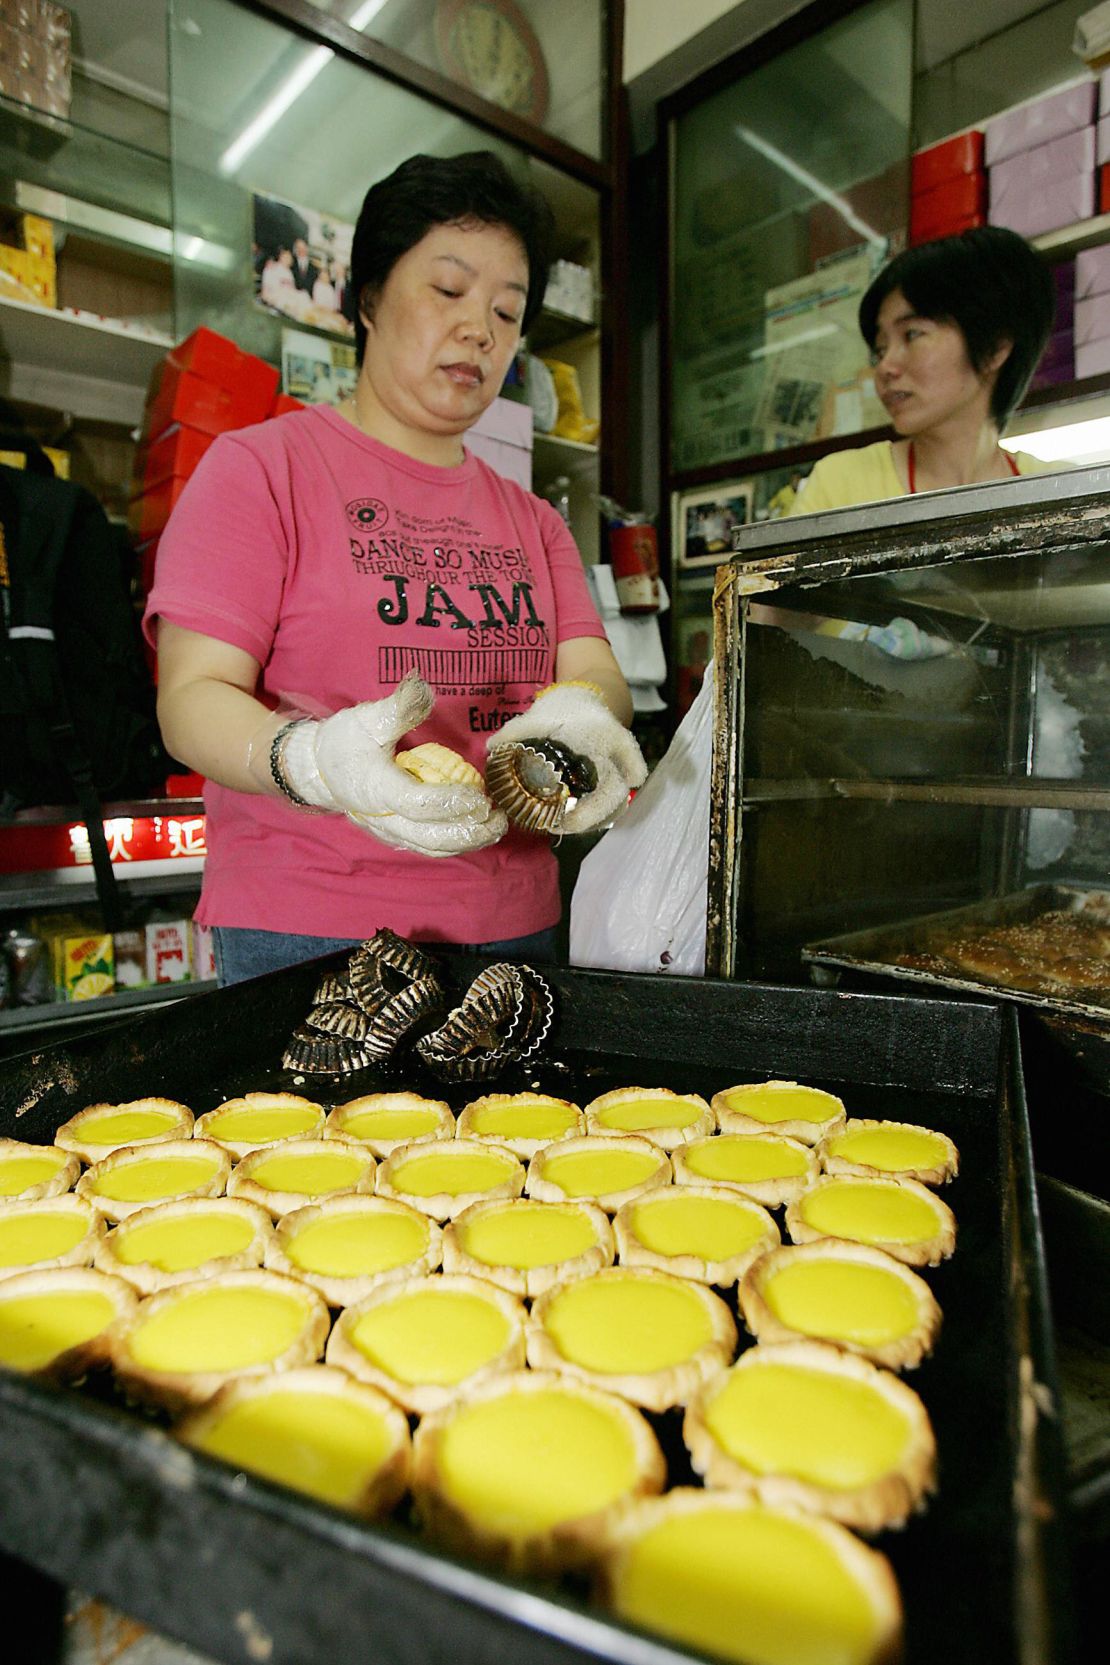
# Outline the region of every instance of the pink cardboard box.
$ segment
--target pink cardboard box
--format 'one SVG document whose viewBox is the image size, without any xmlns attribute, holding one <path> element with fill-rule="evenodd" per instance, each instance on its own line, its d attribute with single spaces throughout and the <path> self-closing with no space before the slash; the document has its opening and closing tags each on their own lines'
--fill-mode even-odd
<svg viewBox="0 0 1110 1665">
<path fill-rule="evenodd" d="M 1075 367 L 1076 377 L 1080 379 L 1110 371 L 1110 335 L 1077 347 L 1075 353 Z"/>
<path fill-rule="evenodd" d="M 1076 299 L 1110 290 L 1110 242 L 1082 250 L 1076 256 L 1076 270 L 1075 291 Z"/>
<path fill-rule="evenodd" d="M 986 125 L 985 160 L 989 166 L 1090 124 L 1095 118 L 1097 84 L 1093 78 L 1075 82 L 1056 91 L 1003 112 Z"/>
<path fill-rule="evenodd" d="M 1002 203 L 1010 193 L 1026 194 L 1035 189 L 1054 187 L 1058 181 L 1093 170 L 1095 165 L 1096 131 L 1095 126 L 1087 125 L 991 166 L 989 177 L 991 201 Z"/>
<path fill-rule="evenodd" d="M 530 490 L 532 482 L 532 445 L 534 424 L 531 406 L 499 397 L 490 405 L 476 424 L 466 432 L 465 447 L 480 457 L 499 474 Z"/>
<path fill-rule="evenodd" d="M 1077 347 L 1110 336 L 1110 290 L 1098 294 L 1084 297 L 1076 302 L 1074 321 L 1074 336 Z"/>
<path fill-rule="evenodd" d="M 1029 239 L 1091 217 L 1094 212 L 1097 174 L 1091 171 L 1054 181 L 1050 190 L 1041 185 L 1034 185 L 1019 193 L 1016 187 L 998 201 L 992 188 L 990 194 L 989 219 L 991 224 L 1004 226 Z"/>
</svg>

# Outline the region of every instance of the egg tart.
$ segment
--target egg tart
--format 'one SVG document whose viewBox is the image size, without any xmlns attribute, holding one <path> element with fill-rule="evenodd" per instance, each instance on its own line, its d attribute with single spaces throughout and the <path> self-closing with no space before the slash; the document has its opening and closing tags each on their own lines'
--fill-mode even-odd
<svg viewBox="0 0 1110 1665">
<path fill-rule="evenodd" d="M 320 1136 L 324 1129 L 325 1111 L 322 1105 L 302 1095 L 279 1092 L 252 1092 L 230 1099 L 196 1119 L 195 1135 L 219 1143 L 237 1160 L 257 1150 L 289 1139 Z"/>
<path fill-rule="evenodd" d="M 139 1302 L 131 1322 L 112 1338 L 111 1357 L 116 1375 L 133 1397 L 176 1410 L 204 1402 L 231 1380 L 268 1373 L 279 1373 L 313 1363 L 321 1356 L 331 1319 L 324 1300 L 307 1285 L 265 1270 L 251 1269 L 200 1279 L 163 1290 Z"/>
<path fill-rule="evenodd" d="M 366 1518 L 387 1514 L 407 1488 L 411 1457 L 411 1441 L 407 1419 L 399 1408 L 375 1390 L 326 1365 L 311 1365 L 298 1369 L 228 1383 L 204 1406 L 185 1414 L 172 1431 L 187 1446 Z"/>
<path fill-rule="evenodd" d="M 0 1209 L 0 1279 L 34 1268 L 40 1270 L 66 1266 L 88 1266 L 92 1264 L 95 1250 L 106 1229 L 102 1218 L 84 1199 L 65 1193 L 27 1202 L 9 1203 Z"/>
<path fill-rule="evenodd" d="M 400 1146 L 380 1166 L 376 1188 L 379 1195 L 397 1198 L 441 1222 L 452 1218 L 478 1200 L 496 1197 L 518 1197 L 524 1187 L 525 1169 L 513 1152 L 500 1145 L 458 1138 L 453 1141 Z"/>
<path fill-rule="evenodd" d="M 223 1196 L 176 1199 L 136 1211 L 119 1224 L 97 1247 L 95 1262 L 99 1269 L 127 1280 L 142 1296 L 197 1279 L 260 1266 L 273 1230 L 266 1210 L 241 1199 Z"/>
<path fill-rule="evenodd" d="M 614 1240 L 608 1217 L 598 1206 L 584 1201 L 548 1203 L 520 1198 L 486 1200 L 473 1204 L 448 1225 L 444 1233 L 443 1252 L 445 1270 L 486 1278 L 515 1295 L 532 1298 L 557 1282 L 590 1275 L 613 1264 Z"/>
<path fill-rule="evenodd" d="M 118 1148 L 192 1137 L 194 1127 L 193 1112 L 186 1106 L 173 1100 L 153 1097 L 118 1103 L 101 1103 L 87 1106 L 61 1125 L 55 1134 L 55 1143 L 64 1149 L 75 1152 L 90 1166 Z"/>
<path fill-rule="evenodd" d="M 565 1138 L 584 1136 L 587 1130 L 585 1118 L 578 1106 L 568 1101 L 533 1092 L 521 1092 L 513 1094 L 490 1094 L 470 1101 L 459 1114 L 457 1136 L 500 1143 L 523 1159 L 529 1159 L 540 1149 Z"/>
<path fill-rule="evenodd" d="M 717 1126 L 723 1132 L 746 1134 L 771 1131 L 812 1145 L 845 1123 L 846 1111 L 843 1102 L 837 1097 L 820 1089 L 786 1080 L 772 1080 L 767 1082 L 736 1085 L 716 1093 L 711 1102 Z"/>
<path fill-rule="evenodd" d="M 292 1138 L 252 1152 L 237 1164 L 228 1180 L 228 1194 L 258 1203 L 275 1219 L 331 1194 L 373 1192 L 377 1163 L 368 1148 L 357 1141 L 319 1138 Z"/>
<path fill-rule="evenodd" d="M 328 1115 L 324 1129 L 325 1137 L 343 1137 L 365 1143 L 376 1157 L 384 1158 L 401 1144 L 454 1138 L 456 1131 L 455 1118 L 447 1102 L 425 1098 L 412 1092 L 384 1092 L 360 1096 L 337 1106 Z"/>
<path fill-rule="evenodd" d="M 223 1194 L 232 1167 L 228 1153 L 215 1143 L 195 1138 L 159 1142 L 150 1146 L 122 1147 L 87 1169 L 76 1184 L 76 1194 L 85 1198 L 110 1221 L 117 1222 L 153 1204 L 187 1197 L 215 1197 Z"/>
<path fill-rule="evenodd" d="M 935 1486 L 936 1446 L 930 1421 L 918 1394 L 894 1374 L 851 1354 L 812 1341 L 749 1348 L 732 1367 L 702 1388 L 685 1411 L 683 1434 L 694 1468 L 708 1486 L 749 1493 L 765 1504 L 799 1507 L 869 1533 L 903 1524 Z"/>
<path fill-rule="evenodd" d="M 620 1265 L 653 1267 L 696 1282 L 725 1287 L 735 1284 L 752 1261 L 781 1241 L 778 1227 L 766 1209 L 729 1187 L 688 1185 L 660 1188 L 622 1206 L 613 1223 Z"/>
<path fill-rule="evenodd" d="M 779 1134 L 739 1133 L 722 1133 L 689 1144 L 673 1153 L 674 1181 L 678 1186 L 710 1184 L 729 1187 L 752 1201 L 767 1207 L 775 1207 L 791 1200 L 819 1175 L 818 1159 L 812 1147 L 798 1140 Z"/>
<path fill-rule="evenodd" d="M 559 1141 L 538 1151 L 529 1164 L 525 1192 L 536 1201 L 580 1200 L 593 1202 L 609 1213 L 615 1213 L 622 1205 L 645 1192 L 672 1182 L 671 1158 L 653 1141 L 631 1135 L 595 1135 Z"/>
<path fill-rule="evenodd" d="M 625 1512 L 613 1533 L 598 1578 L 600 1600 L 621 1620 L 708 1655 L 748 1665 L 890 1665 L 901 1656 L 902 1608 L 897 1582 L 887 1558 L 838 1524 L 812 1515 L 768 1507 L 746 1495 L 678 1487 L 660 1499 L 636 1503 Z"/>
<path fill-rule="evenodd" d="M 66 1151 L 55 1145 L 41 1145 L 0 1137 L 0 1205 L 16 1201 L 31 1201 L 64 1193 L 73 1187 L 81 1171 L 80 1159 L 75 1153 Z"/>
<path fill-rule="evenodd" d="M 870 1246 L 830 1239 L 799 1245 L 784 1245 L 768 1252 L 748 1269 L 739 1286 L 739 1307 L 749 1330 L 759 1341 L 776 1342 L 806 1338 L 824 1341 L 894 1369 L 912 1368 L 931 1352 L 941 1325 L 941 1311 L 925 1281 L 901 1262 Z"/>
<path fill-rule="evenodd" d="M 590 1101 L 584 1108 L 588 1134 L 633 1134 L 646 1138 L 668 1150 L 711 1133 L 715 1124 L 712 1110 L 704 1098 L 692 1093 L 680 1094 L 665 1088 L 626 1087 L 607 1092 Z"/>
<path fill-rule="evenodd" d="M 606 1537 L 608 1526 L 632 1498 L 659 1493 L 666 1481 L 665 1462 L 656 1437 L 642 1414 L 620 1399 L 563 1375 L 521 1371 L 498 1377 L 466 1393 L 447 1408 L 421 1420 L 414 1436 L 412 1488 L 419 1518 L 430 1534 L 448 1549 L 477 1556 L 516 1573 L 553 1573 L 589 1563 Z"/>
<path fill-rule="evenodd" d="M 408 1411 L 423 1414 L 451 1403 L 463 1391 L 495 1375 L 523 1367 L 525 1355 L 523 1304 L 488 1281 L 459 1275 L 412 1278 L 382 1287 L 346 1309 L 338 1316 L 327 1345 L 327 1362 L 380 1389 Z"/>
<path fill-rule="evenodd" d="M 652 1269 L 621 1267 L 600 1272 L 596 1276 L 555 1286 L 537 1298 L 532 1308 L 527 1337 L 528 1364 L 535 1369 L 567 1372 L 654 1412 L 685 1403 L 701 1383 L 730 1363 L 738 1342 L 735 1323 L 724 1301 L 705 1286 Z"/>
<path fill-rule="evenodd" d="M 0 1368 L 57 1380 L 73 1380 L 110 1358 L 114 1335 L 129 1323 L 137 1302 L 129 1284 L 88 1267 L 69 1266 L 24 1271 L 0 1280 Z"/>
<path fill-rule="evenodd" d="M 272 1269 L 303 1280 L 318 1290 L 332 1308 L 344 1307 L 358 1301 L 383 1284 L 419 1277 L 438 1269 L 441 1259 L 441 1229 L 430 1217 L 396 1199 L 347 1192 L 304 1207 L 282 1217 L 266 1252 L 266 1265 Z"/>
<path fill-rule="evenodd" d="M 956 1146 L 944 1133 L 912 1124 L 884 1120 L 850 1119 L 843 1128 L 821 1141 L 817 1155 L 827 1173 L 912 1179 L 926 1185 L 938 1185 L 947 1182 L 957 1175 L 959 1158 Z"/>
<path fill-rule="evenodd" d="M 911 1266 L 935 1266 L 954 1252 L 956 1236 L 955 1218 L 950 1208 L 927 1187 L 914 1180 L 836 1174 L 821 1176 L 787 1206 L 785 1220 L 790 1239 L 797 1244 L 828 1237 L 868 1244 Z"/>
</svg>

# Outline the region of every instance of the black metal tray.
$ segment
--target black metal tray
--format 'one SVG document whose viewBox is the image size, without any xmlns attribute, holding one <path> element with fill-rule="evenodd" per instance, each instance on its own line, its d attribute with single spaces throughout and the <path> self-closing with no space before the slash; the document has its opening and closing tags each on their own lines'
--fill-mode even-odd
<svg viewBox="0 0 1110 1665">
<path fill-rule="evenodd" d="M 707 1093 L 738 1080 L 788 1076 L 840 1092 L 853 1115 L 889 1115 L 946 1130 L 962 1150 L 961 1175 L 947 1190 L 961 1230 L 955 1259 L 929 1276 L 946 1317 L 936 1355 L 912 1376 L 933 1417 L 940 1452 L 940 1491 L 923 1517 L 878 1541 L 894 1563 L 906 1604 L 907 1660 L 1055 1662 L 1064 1658 L 1069 1604 L 1059 1516 L 1063 1493 L 1051 1338 L 1014 1013 L 986 1003 L 556 970 L 557 1009 L 548 1062 L 527 1078 L 581 1101 L 615 1084 L 664 1084 Z M 516 1583 L 438 1552 L 403 1519 L 373 1527 L 179 1446 L 159 1424 L 123 1408 L 107 1385 L 59 1389 L 0 1373 L 0 1548 L 223 1661 L 275 1665 L 484 1665 L 503 1657 L 531 1665 L 595 1658 L 621 1665 L 676 1665 L 690 1654 L 610 1620 L 571 1584 Z M 199 1113 L 238 1091 L 291 1083 L 278 1064 L 285 1039 L 308 1007 L 320 962 L 148 1013 L 103 1036 L 88 1036 L 0 1065 L 0 1134 L 44 1142 L 83 1103 L 159 1093 L 186 1101 Z M 314 1096 L 342 1100 L 387 1079 L 367 1072 L 339 1083 L 309 1078 Z M 656 1419 L 676 1480 L 686 1480 L 676 1417 Z M 484 961 L 459 956 L 449 973 L 461 988 Z M 427 1088 L 414 1068 L 404 1078 Z"/>
</svg>

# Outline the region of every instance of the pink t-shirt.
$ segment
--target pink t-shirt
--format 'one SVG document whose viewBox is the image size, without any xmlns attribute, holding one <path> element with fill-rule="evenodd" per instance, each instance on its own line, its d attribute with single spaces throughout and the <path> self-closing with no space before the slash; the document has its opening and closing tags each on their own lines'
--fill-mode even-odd
<svg viewBox="0 0 1110 1665">
<path fill-rule="evenodd" d="M 433 713 L 401 746 L 439 740 L 484 768 L 486 739 L 553 679 L 557 645 L 575 637 L 604 637 L 576 546 L 556 510 L 468 454 L 460 466 L 440 467 L 418 462 L 365 436 L 330 408 L 315 407 L 217 438 L 189 481 L 161 541 L 144 623 L 149 637 L 157 616 L 243 649 L 261 664 L 260 697 L 321 716 L 362 700 L 385 697 L 413 669 L 437 692 Z M 204 923 L 362 939 L 384 925 L 414 939 L 479 942 L 527 934 L 554 924 L 560 912 L 556 863 L 546 839 L 512 830 L 490 849 L 443 859 L 392 850 L 340 815 L 313 815 L 269 796 L 243 794 L 209 783 L 205 791 L 209 849 L 197 918 Z"/>
</svg>

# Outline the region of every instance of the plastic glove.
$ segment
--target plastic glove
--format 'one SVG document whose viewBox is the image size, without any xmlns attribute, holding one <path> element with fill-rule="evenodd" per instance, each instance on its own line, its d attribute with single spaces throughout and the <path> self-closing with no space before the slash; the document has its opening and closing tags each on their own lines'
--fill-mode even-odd
<svg viewBox="0 0 1110 1665">
<path fill-rule="evenodd" d="M 554 739 L 591 760 L 597 771 L 597 787 L 583 795 L 563 819 L 561 832 L 579 833 L 591 830 L 617 815 L 625 807 L 631 790 L 644 784 L 648 771 L 636 739 L 610 712 L 598 689 L 583 683 L 565 682 L 540 691 L 530 708 L 504 725 L 487 741 L 487 752 L 501 745 L 536 739 Z"/>
<path fill-rule="evenodd" d="M 507 829 L 506 819 L 477 786 L 421 783 L 393 762 L 393 751 L 399 739 L 426 719 L 434 702 L 434 692 L 418 676 L 410 674 L 387 699 L 362 702 L 321 721 L 304 721 L 291 730 L 282 748 L 281 769 L 291 789 L 310 805 L 342 813 L 387 845 L 431 856 L 447 856 L 480 849 L 499 840 Z"/>
</svg>

